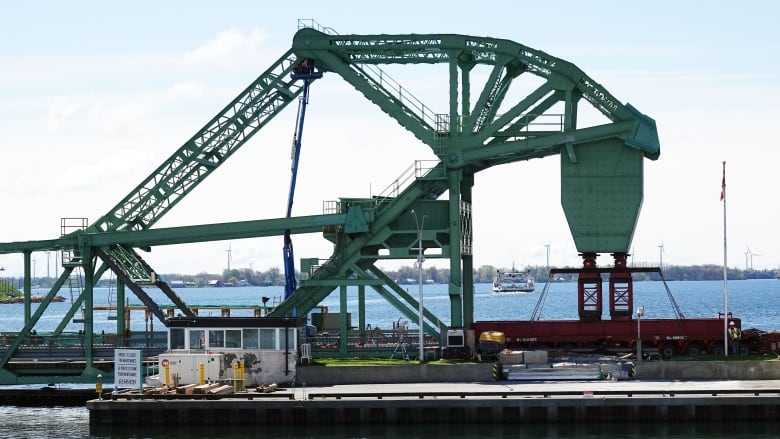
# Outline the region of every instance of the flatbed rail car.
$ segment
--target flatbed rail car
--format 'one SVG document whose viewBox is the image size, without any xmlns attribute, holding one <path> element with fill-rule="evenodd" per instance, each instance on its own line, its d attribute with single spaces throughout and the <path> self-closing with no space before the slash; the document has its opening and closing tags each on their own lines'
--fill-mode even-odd
<svg viewBox="0 0 780 439">
<path fill-rule="evenodd" d="M 741 330 L 741 321 L 730 314 L 709 318 L 685 318 L 665 280 L 660 267 L 627 267 L 627 253 L 613 253 L 614 263 L 613 267 L 596 267 L 596 253 L 583 253 L 583 268 L 572 268 L 550 269 L 547 281 L 530 319 L 514 321 L 479 321 L 472 324 L 475 339 L 485 332 L 499 332 L 505 335 L 507 349 L 553 349 L 584 352 L 631 352 L 637 348 L 637 339 L 641 338 L 643 352 L 652 356 L 670 357 L 677 354 L 694 355 L 705 354 L 723 354 L 726 325 L 732 322 Z M 669 319 L 641 319 L 641 313 L 634 319 L 634 306 L 632 273 L 657 273 L 662 282 L 676 317 Z M 562 273 L 574 273 L 578 275 L 577 288 L 579 320 L 541 320 L 541 311 L 554 275 Z M 741 353 L 748 353 L 748 348 L 743 348 Z M 605 283 L 609 289 L 603 291 Z"/>
<path fill-rule="evenodd" d="M 722 317 L 714 318 L 650 319 L 641 319 L 639 329 L 637 320 L 614 320 L 592 321 L 568 320 L 490 321 L 473 322 L 472 328 L 477 338 L 482 332 L 499 331 L 505 335 L 507 349 L 556 349 L 576 351 L 589 351 L 630 352 L 636 349 L 637 332 L 641 333 L 643 350 L 648 353 L 656 351 L 659 356 L 670 357 L 677 354 L 695 355 L 706 354 L 723 355 L 724 321 Z M 730 318 L 739 328 L 742 322 L 737 318 Z"/>
</svg>

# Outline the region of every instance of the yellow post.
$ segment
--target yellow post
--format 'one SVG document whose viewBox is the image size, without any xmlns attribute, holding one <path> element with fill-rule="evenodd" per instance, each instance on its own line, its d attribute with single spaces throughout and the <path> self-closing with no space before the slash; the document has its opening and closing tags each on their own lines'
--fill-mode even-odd
<svg viewBox="0 0 780 439">
<path fill-rule="evenodd" d="M 99 399 L 102 400 L 103 385 L 102 382 L 102 375 L 98 373 L 97 377 L 97 381 L 95 387 Z"/>
<path fill-rule="evenodd" d="M 202 361 L 199 365 L 199 384 L 202 385 L 204 384 L 205 380 L 205 365 Z"/>
<path fill-rule="evenodd" d="M 233 365 L 233 391 L 236 392 L 238 388 L 239 368 L 238 362 L 234 362 Z"/>
<path fill-rule="evenodd" d="M 242 359 L 239 363 L 240 377 L 241 380 L 240 385 L 240 389 L 241 391 L 245 391 L 245 364 L 243 360 Z"/>
<path fill-rule="evenodd" d="M 170 367 L 168 361 L 163 362 L 164 368 L 164 372 L 165 380 L 164 382 L 166 387 L 168 387 L 170 383 Z"/>
</svg>

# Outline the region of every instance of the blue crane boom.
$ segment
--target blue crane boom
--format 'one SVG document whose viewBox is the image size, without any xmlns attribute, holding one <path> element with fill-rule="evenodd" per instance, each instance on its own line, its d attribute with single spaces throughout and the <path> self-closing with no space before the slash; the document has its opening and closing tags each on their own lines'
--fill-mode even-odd
<svg viewBox="0 0 780 439">
<path fill-rule="evenodd" d="M 301 147 L 301 142 L 309 93 L 309 87 L 311 82 L 322 77 L 322 72 L 315 69 L 314 64 L 311 59 L 304 59 L 293 69 L 292 80 L 303 80 L 302 92 L 299 98 L 299 105 L 294 134 L 291 169 L 291 176 L 286 217 L 291 219 Z M 285 298 L 289 298 L 297 288 L 297 283 L 295 275 L 294 253 L 290 230 L 286 229 L 284 233 L 284 240 L 283 251 L 285 278 Z"/>
</svg>

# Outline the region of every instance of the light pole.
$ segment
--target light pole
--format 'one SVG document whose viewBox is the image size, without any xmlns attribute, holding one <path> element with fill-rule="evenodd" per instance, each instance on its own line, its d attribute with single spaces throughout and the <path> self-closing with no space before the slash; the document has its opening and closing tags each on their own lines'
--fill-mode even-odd
<svg viewBox="0 0 780 439">
<path fill-rule="evenodd" d="M 10 290 L 7 285 L 7 284 L 4 279 L 3 276 L 5 269 L 4 267 L 0 266 L 0 275 L 0 283 L 2 283 L 4 287 L 4 290 L 10 292 Z"/>
<path fill-rule="evenodd" d="M 424 319 L 423 296 L 423 270 L 422 266 L 423 262 L 422 239 L 422 231 L 424 226 L 425 214 L 419 222 L 415 211 L 413 209 L 409 212 L 414 216 L 417 228 L 418 252 L 417 262 L 418 268 L 419 299 L 418 297 L 419 307 L 419 338 L 418 342 L 419 346 L 419 361 L 424 363 Z"/>
<path fill-rule="evenodd" d="M 641 318 L 645 313 L 644 306 L 638 306 L 636 311 L 637 319 L 637 361 L 642 361 L 642 349 L 641 328 Z"/>
</svg>

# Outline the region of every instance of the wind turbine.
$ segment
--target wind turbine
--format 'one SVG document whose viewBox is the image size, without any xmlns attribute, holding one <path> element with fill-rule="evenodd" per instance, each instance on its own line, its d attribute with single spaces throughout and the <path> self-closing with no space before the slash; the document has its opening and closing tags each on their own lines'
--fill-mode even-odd
<svg viewBox="0 0 780 439">
<path fill-rule="evenodd" d="M 663 269 L 663 255 L 665 254 L 664 245 L 662 241 L 661 245 L 657 246 L 659 247 L 659 268 L 662 269 Z"/>
<path fill-rule="evenodd" d="M 749 255 L 749 259 L 750 263 L 749 268 L 752 272 L 753 269 L 753 257 L 756 256 L 761 256 L 761 255 L 753 253 L 749 248 L 749 247 L 745 246 L 747 247 L 747 254 Z"/>
</svg>

